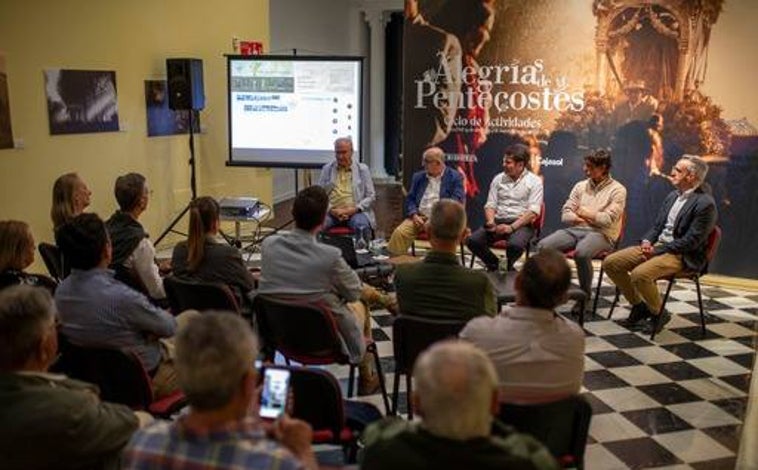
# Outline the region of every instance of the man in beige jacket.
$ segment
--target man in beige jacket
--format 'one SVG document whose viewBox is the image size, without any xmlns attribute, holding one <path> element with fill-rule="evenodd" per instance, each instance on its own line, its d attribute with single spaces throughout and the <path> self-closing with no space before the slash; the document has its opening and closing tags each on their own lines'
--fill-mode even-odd
<svg viewBox="0 0 758 470">
<path fill-rule="evenodd" d="M 592 258 L 601 251 L 610 250 L 620 235 L 622 216 L 624 212 L 627 192 L 624 186 L 610 176 L 611 154 L 604 150 L 597 150 L 584 158 L 584 169 L 587 179 L 579 182 L 575 185 L 562 209 L 562 219 L 569 227 L 556 231 L 539 242 L 538 248 L 553 248 L 560 251 L 575 250 L 574 257 L 580 286 L 590 299 L 593 274 Z M 580 314 L 578 302 L 571 313 Z M 587 306 L 592 305 L 586 301 Z"/>
</svg>

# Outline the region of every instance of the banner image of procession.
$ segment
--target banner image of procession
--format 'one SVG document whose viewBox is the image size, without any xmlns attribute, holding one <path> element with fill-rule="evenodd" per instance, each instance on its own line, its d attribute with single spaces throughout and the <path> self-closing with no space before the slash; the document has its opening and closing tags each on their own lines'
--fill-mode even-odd
<svg viewBox="0 0 758 470">
<path fill-rule="evenodd" d="M 673 188 L 666 177 L 680 156 L 691 153 L 707 159 L 710 169 L 707 181 L 717 203 L 724 240 L 710 272 L 758 279 L 758 221 L 754 214 L 758 214 L 758 105 L 751 80 L 758 72 L 757 35 L 758 9 L 754 3 L 731 0 L 407 0 L 403 45 L 403 174 L 406 187 L 413 172 L 421 169 L 421 153 L 432 144 L 444 149 L 448 165 L 464 175 L 470 227 L 480 227 L 490 181 L 502 168 L 503 150 L 513 143 L 522 143 L 531 147 L 531 169 L 544 180 L 546 219 L 543 236 L 561 227 L 560 210 L 574 184 L 583 178 L 583 157 L 595 148 L 608 148 L 613 153 L 611 175 L 627 187 L 627 222 L 622 245 L 635 244 L 652 224 L 662 200 Z"/>
</svg>

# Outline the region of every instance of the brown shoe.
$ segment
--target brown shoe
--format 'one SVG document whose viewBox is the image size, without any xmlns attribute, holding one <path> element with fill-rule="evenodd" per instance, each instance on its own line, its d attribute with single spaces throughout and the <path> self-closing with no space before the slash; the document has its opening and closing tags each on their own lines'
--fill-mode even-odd
<svg viewBox="0 0 758 470">
<path fill-rule="evenodd" d="M 368 377 L 360 376 L 359 378 L 358 393 L 357 391 L 358 396 L 364 396 L 376 394 L 380 391 L 380 382 L 379 377 L 376 373 Z"/>
</svg>

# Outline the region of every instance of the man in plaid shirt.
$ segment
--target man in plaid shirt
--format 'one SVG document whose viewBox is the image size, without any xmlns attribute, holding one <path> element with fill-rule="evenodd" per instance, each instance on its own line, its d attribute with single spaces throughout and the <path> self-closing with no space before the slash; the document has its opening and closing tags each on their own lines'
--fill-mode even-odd
<svg viewBox="0 0 758 470">
<path fill-rule="evenodd" d="M 124 469 L 222 469 L 235 468 L 258 469 L 318 469 L 311 445 L 312 430 L 307 423 L 285 416 L 268 427 L 258 419 L 257 373 L 253 366 L 258 350 L 256 339 L 248 324 L 235 315 L 218 312 L 207 313 L 191 319 L 176 337 L 176 367 L 178 381 L 190 404 L 190 411 L 174 422 L 159 422 L 136 433 L 124 452 Z"/>
</svg>

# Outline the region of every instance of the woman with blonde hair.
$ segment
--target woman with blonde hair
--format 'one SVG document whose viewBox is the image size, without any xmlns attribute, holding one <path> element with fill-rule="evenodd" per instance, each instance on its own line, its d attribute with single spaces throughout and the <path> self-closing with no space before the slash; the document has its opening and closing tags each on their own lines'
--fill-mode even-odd
<svg viewBox="0 0 758 470">
<path fill-rule="evenodd" d="M 92 193 L 87 186 L 77 173 L 68 173 L 57 178 L 54 184 L 52 194 L 52 199 L 51 216 L 54 228 L 56 229 L 83 212 L 85 208 L 89 206 Z"/>
<path fill-rule="evenodd" d="M 204 196 L 196 199 L 190 203 L 189 233 L 188 240 L 177 244 L 173 250 L 172 263 L 174 274 L 179 277 L 206 282 L 219 282 L 229 285 L 239 300 L 244 300 L 246 296 L 254 287 L 254 280 L 252 275 L 246 268 L 239 251 L 222 240 L 218 239 L 220 223 L 219 214 L 219 205 L 212 197 Z M 239 304 L 244 305 L 246 301 Z"/>
<path fill-rule="evenodd" d="M 35 251 L 35 240 L 27 223 L 21 221 L 9 220 L 0 222 L 0 289 L 21 284 L 42 286 L 53 292 L 58 284 L 52 279 L 44 275 L 24 273 L 24 269 L 28 268 L 34 261 Z"/>
</svg>

